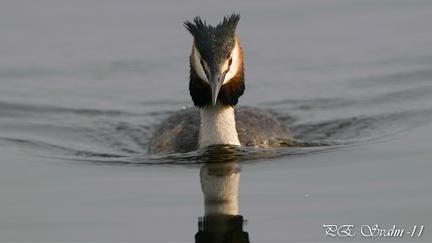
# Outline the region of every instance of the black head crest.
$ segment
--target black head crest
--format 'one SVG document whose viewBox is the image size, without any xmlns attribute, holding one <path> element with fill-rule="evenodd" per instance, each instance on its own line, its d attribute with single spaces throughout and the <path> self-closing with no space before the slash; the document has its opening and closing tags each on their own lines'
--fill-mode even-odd
<svg viewBox="0 0 432 243">
<path fill-rule="evenodd" d="M 235 45 L 235 33 L 237 25 L 240 19 L 240 15 L 236 14 L 231 14 L 233 15 L 224 17 L 223 21 L 216 26 L 209 25 L 198 16 L 193 19 L 193 23 L 189 21 L 184 22 L 185 28 L 192 34 L 194 38 L 194 42 L 196 47 L 200 53 L 202 58 L 207 61 L 216 61 L 220 60 L 224 58 L 228 58 L 231 52 Z"/>
</svg>

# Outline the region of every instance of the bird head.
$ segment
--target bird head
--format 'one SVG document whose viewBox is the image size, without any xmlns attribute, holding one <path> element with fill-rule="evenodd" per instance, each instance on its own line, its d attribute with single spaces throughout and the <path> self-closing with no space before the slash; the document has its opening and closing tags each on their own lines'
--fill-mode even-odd
<svg viewBox="0 0 432 243">
<path fill-rule="evenodd" d="M 195 17 L 192 22 L 187 21 L 183 24 L 192 35 L 194 39 L 190 60 L 191 74 L 191 82 L 195 81 L 200 82 L 200 86 L 207 85 L 207 87 L 202 87 L 202 90 L 198 91 L 191 90 L 191 85 L 198 85 L 196 84 L 190 84 L 190 89 L 193 101 L 197 104 L 196 99 L 201 99 L 205 103 L 197 106 L 202 106 L 210 104 L 214 106 L 219 99 L 223 103 L 227 103 L 227 105 L 236 105 L 239 96 L 243 94 L 244 87 L 243 78 L 243 57 L 241 48 L 235 32 L 240 16 L 236 14 L 233 14 L 224 18 L 222 22 L 215 26 L 209 25 L 199 17 Z M 222 87 L 232 82 L 241 81 L 242 84 L 233 84 L 233 87 L 225 89 L 228 92 L 234 88 L 236 92 L 237 97 L 227 97 L 235 94 L 228 93 L 219 95 Z M 193 92 L 201 92 L 200 97 L 194 99 Z M 200 80 L 192 80 L 192 78 L 199 78 Z M 207 94 L 209 90 L 211 94 Z"/>
</svg>

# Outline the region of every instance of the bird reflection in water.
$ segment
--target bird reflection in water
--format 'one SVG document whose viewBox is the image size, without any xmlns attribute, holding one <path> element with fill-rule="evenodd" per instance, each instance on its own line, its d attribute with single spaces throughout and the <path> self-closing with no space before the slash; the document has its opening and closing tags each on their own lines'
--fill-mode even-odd
<svg viewBox="0 0 432 243">
<path fill-rule="evenodd" d="M 205 155 L 206 160 L 204 165 L 200 168 L 200 179 L 202 191 L 204 195 L 204 216 L 198 218 L 198 231 L 195 236 L 195 242 L 250 242 L 249 237 L 247 232 L 243 231 L 243 225 L 244 221 L 243 216 L 239 215 L 238 198 L 238 193 L 240 174 L 240 169 L 237 161 L 235 147 L 222 146 L 210 146 Z"/>
</svg>

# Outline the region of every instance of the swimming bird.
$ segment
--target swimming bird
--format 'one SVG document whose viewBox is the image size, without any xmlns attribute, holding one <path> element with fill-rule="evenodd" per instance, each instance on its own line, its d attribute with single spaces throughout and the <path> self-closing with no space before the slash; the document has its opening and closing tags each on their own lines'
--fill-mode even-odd
<svg viewBox="0 0 432 243">
<path fill-rule="evenodd" d="M 178 152 L 179 153 L 188 152 L 209 146 L 221 144 L 243 146 L 268 147 L 279 143 L 276 141 L 292 139 L 290 132 L 286 129 L 282 121 L 271 112 L 257 108 L 245 107 L 234 109 L 245 90 L 245 80 L 243 58 L 243 52 L 236 34 L 237 25 L 241 16 L 233 13 L 231 16 L 227 16 L 216 26 L 209 25 L 198 16 L 194 18 L 192 22 L 188 21 L 184 22 L 184 26 L 193 37 L 192 51 L 189 60 L 190 66 L 189 89 L 190 95 L 194 104 L 198 109 L 186 109 L 178 112 L 168 118 L 159 125 L 149 143 L 148 150 L 150 154 Z"/>
</svg>

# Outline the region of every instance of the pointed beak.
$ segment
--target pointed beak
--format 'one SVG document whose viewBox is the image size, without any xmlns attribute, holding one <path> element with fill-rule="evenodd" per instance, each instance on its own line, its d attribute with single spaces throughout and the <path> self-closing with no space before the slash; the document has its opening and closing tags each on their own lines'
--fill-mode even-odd
<svg viewBox="0 0 432 243">
<path fill-rule="evenodd" d="M 227 70 L 223 72 L 221 74 L 218 68 L 212 74 L 210 79 L 210 83 L 212 94 L 212 106 L 215 106 L 217 101 L 219 92 L 222 85 L 223 85 L 226 74 L 229 71 Z"/>
</svg>

